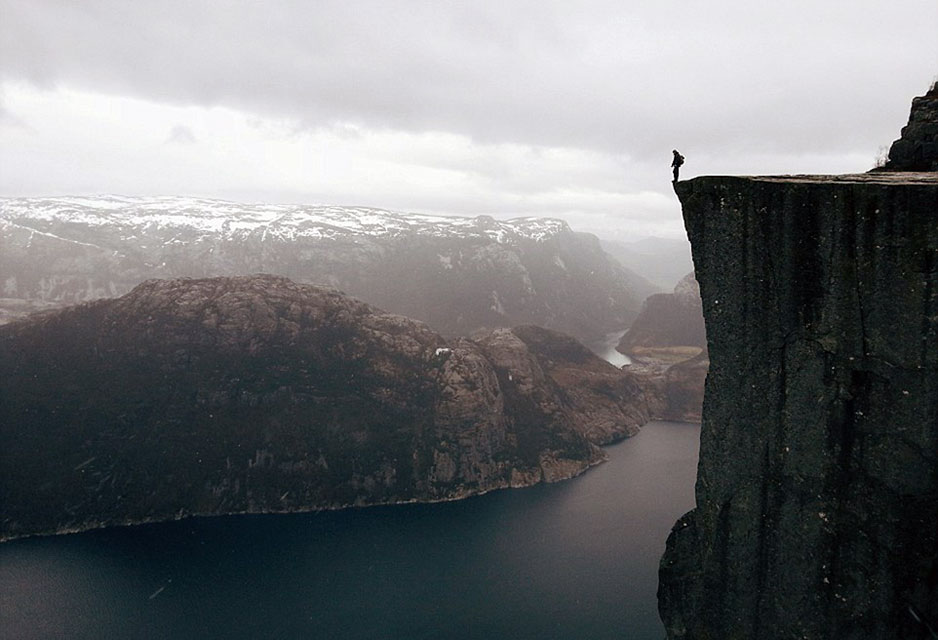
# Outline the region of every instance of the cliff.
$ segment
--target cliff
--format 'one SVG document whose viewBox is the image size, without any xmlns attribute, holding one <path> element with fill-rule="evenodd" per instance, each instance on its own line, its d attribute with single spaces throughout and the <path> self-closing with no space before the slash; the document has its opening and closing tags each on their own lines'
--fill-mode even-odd
<svg viewBox="0 0 938 640">
<path fill-rule="evenodd" d="M 359 505 L 455 499 L 503 487 L 555 481 L 574 476 L 604 458 L 596 444 L 631 435 L 646 420 L 640 388 L 623 372 L 596 357 L 568 336 L 533 327 L 495 330 L 473 339 L 459 338 L 449 342 L 422 323 L 385 312 L 335 291 L 270 276 L 148 281 L 121 298 L 93 302 L 28 318 L 0 327 L 0 495 L 4 496 L 0 538 L 207 514 L 308 510 Z"/>
<path fill-rule="evenodd" d="M 704 177 L 677 183 L 703 301 L 711 364 L 706 386 L 695 508 L 675 525 L 661 563 L 658 605 L 670 639 L 808 638 L 869 639 L 930 638 L 938 628 L 938 206 L 938 174 L 876 173 L 844 176 Z"/>
</svg>

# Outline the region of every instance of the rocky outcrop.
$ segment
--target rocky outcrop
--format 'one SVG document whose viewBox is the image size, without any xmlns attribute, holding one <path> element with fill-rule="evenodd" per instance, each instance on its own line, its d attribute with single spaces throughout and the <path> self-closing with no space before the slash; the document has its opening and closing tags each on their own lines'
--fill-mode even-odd
<svg viewBox="0 0 938 640">
<path fill-rule="evenodd" d="M 875 173 L 855 176 L 706 177 L 677 183 L 702 295 L 711 362 L 704 406 L 696 509 L 680 519 L 671 533 L 660 569 L 659 607 L 669 638 L 702 639 L 794 638 L 856 640 L 932 638 L 938 626 L 938 371 L 938 174 Z"/>
<path fill-rule="evenodd" d="M 901 132 L 901 137 L 893 143 L 888 153 L 888 160 L 880 170 L 891 171 L 938 171 L 938 83 L 935 83 L 925 95 L 913 99 L 909 121 Z"/>
<path fill-rule="evenodd" d="M 608 444 L 636 434 L 642 425 L 650 419 L 643 389 L 634 373 L 616 368 L 595 355 L 588 349 L 570 336 L 536 326 L 520 326 L 509 330 L 497 330 L 477 341 L 496 367 L 517 378 L 517 372 L 526 368 L 518 364 L 513 364 L 510 359 L 513 355 L 526 351 L 535 361 L 538 367 L 556 386 L 561 404 L 583 418 L 575 423 L 586 438 L 595 444 Z M 505 340 L 524 343 L 524 351 L 504 344 Z"/>
<path fill-rule="evenodd" d="M 702 349 L 706 347 L 706 335 L 700 296 L 699 287 L 693 273 L 689 273 L 681 280 L 670 294 L 660 293 L 649 296 L 644 302 L 638 316 L 620 341 L 617 350 L 626 354 L 640 355 L 643 348 L 654 348 L 687 346 Z"/>
<path fill-rule="evenodd" d="M 645 409 L 652 419 L 671 421 L 700 423 L 702 419 L 702 410 L 706 378 L 709 367 L 709 357 L 706 350 L 689 359 L 671 364 L 652 361 L 635 362 L 624 369 L 632 374 L 643 391 L 647 404 Z"/>
<path fill-rule="evenodd" d="M 4 495 L 0 538 L 201 514 L 306 510 L 372 504 L 453 499 L 503 487 L 555 481 L 575 475 L 604 458 L 595 444 L 630 434 L 647 417 L 628 403 L 642 404 L 630 376 L 599 360 L 567 336 L 530 327 L 447 341 L 422 323 L 381 311 L 334 290 L 300 284 L 275 276 L 147 281 L 125 296 L 47 313 L 0 327 L 0 494 Z"/>
<path fill-rule="evenodd" d="M 646 299 L 639 315 L 620 341 L 616 350 L 628 354 L 633 363 L 626 368 L 634 374 L 645 392 L 649 413 L 657 420 L 700 422 L 704 390 L 709 361 L 706 349 L 706 336 L 699 287 L 692 272 L 683 278 L 670 294 L 655 294 Z"/>
<path fill-rule="evenodd" d="M 507 327 L 529 323 L 559 330 L 591 342 L 628 325 L 636 314 L 648 286 L 643 279 L 624 268 L 603 251 L 596 236 L 575 232 L 562 220 L 526 217 L 502 222 L 486 215 L 473 218 L 432 216 L 356 207 L 247 204 L 185 198 L 137 198 L 103 196 L 94 198 L 40 198 L 0 199 L 0 321 L 34 310 L 123 295 L 145 279 L 247 275 L 261 272 L 285 276 L 298 282 L 332 286 L 379 307 L 423 321 L 446 336 L 468 335 L 479 328 Z"/>
</svg>

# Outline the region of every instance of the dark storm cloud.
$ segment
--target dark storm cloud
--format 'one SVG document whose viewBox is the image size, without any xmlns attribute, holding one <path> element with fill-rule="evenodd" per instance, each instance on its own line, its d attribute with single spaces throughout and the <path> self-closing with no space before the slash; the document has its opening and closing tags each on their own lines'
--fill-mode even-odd
<svg viewBox="0 0 938 640">
<path fill-rule="evenodd" d="M 575 147 L 623 153 L 637 160 L 675 146 L 723 154 L 857 151 L 890 142 L 904 119 L 911 96 L 922 93 L 936 74 L 938 3 L 929 0 L 883 3 L 878 0 L 774 3 L 745 1 L 553 2 L 199 2 L 53 1 L 3 1 L 0 26 L 0 78 L 48 87 L 66 86 L 182 105 L 229 106 L 266 116 L 288 117 L 311 129 L 345 122 L 410 131 L 444 131 L 470 135 L 475 141 Z"/>
</svg>

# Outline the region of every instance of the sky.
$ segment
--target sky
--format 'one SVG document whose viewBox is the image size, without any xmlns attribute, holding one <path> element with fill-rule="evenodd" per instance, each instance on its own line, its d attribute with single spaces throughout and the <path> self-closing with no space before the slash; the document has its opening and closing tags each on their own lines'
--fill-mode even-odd
<svg viewBox="0 0 938 640">
<path fill-rule="evenodd" d="M 681 177 L 718 174 L 847 173 L 869 170 L 907 122 L 910 102 L 938 78 L 938 0 L 738 0 L 400 1 L 0 0 L 0 197 L 89 194 L 184 195 L 244 201 L 356 205 L 439 214 L 560 217 L 577 229 L 627 241 L 647 236 L 683 237 L 680 206 L 670 186 L 671 149 L 678 148 L 687 159 Z"/>
</svg>

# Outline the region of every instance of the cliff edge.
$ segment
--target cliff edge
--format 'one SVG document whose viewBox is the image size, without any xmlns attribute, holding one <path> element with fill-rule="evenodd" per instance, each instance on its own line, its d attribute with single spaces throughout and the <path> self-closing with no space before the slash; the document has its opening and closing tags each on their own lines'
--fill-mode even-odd
<svg viewBox="0 0 938 640">
<path fill-rule="evenodd" d="M 702 177 L 676 184 L 700 286 L 711 361 L 704 403 L 696 509 L 684 516 L 673 528 L 660 568 L 659 607 L 669 638 L 788 638 L 887 639 L 932 638 L 938 630 L 938 272 L 938 173 L 884 173 L 840 176 Z"/>
</svg>

